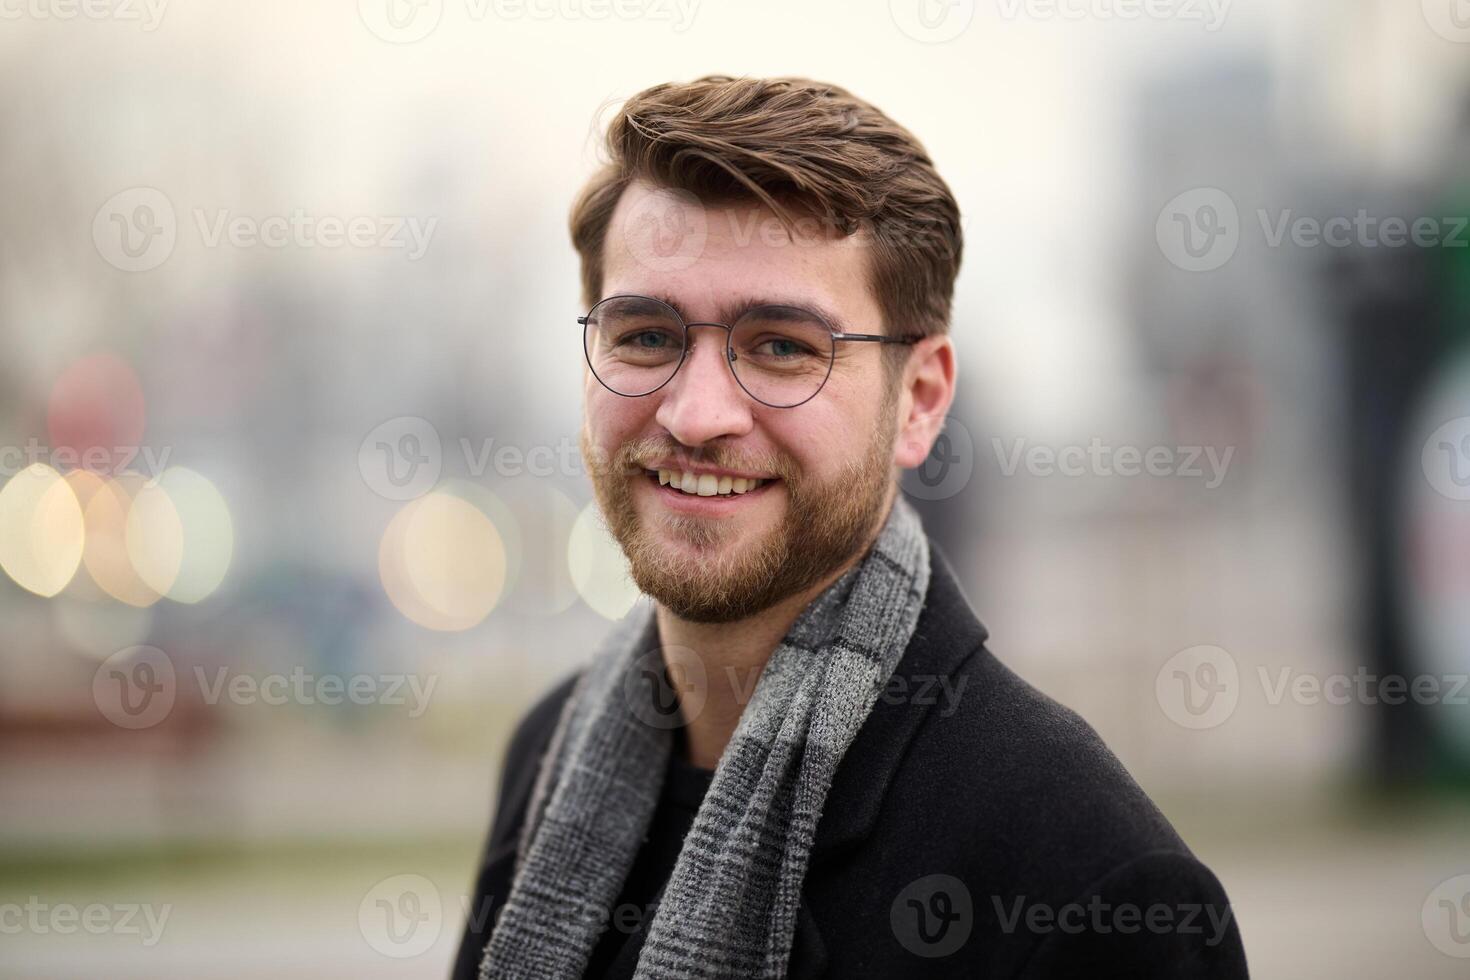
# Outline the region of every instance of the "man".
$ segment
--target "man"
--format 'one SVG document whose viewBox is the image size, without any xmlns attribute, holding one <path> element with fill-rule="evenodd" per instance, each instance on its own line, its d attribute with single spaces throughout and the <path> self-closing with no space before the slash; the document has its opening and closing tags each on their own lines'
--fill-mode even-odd
<svg viewBox="0 0 1470 980">
<path fill-rule="evenodd" d="M 709 78 L 646 90 L 625 105 L 606 135 L 610 160 L 572 209 L 572 237 L 582 259 L 586 374 L 583 443 L 600 509 L 651 605 L 629 614 L 585 667 L 530 710 L 512 741 L 454 977 L 1245 977 L 1242 945 L 1224 891 L 1085 723 L 1025 684 L 996 660 L 948 565 L 897 488 L 897 473 L 926 459 L 954 396 L 956 368 L 947 322 L 962 249 L 958 207 L 919 142 L 879 111 L 839 88 L 806 80 Z"/>
</svg>

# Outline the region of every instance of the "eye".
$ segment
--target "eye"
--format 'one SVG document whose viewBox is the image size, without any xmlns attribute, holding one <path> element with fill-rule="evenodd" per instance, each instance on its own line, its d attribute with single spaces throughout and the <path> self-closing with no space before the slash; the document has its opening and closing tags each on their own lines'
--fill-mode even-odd
<svg viewBox="0 0 1470 980">
<path fill-rule="evenodd" d="M 623 332 L 618 338 L 616 343 L 620 346 L 632 347 L 644 350 L 662 350 L 673 344 L 675 339 L 668 331 L 656 328 L 636 328 Z"/>
<path fill-rule="evenodd" d="M 776 337 L 760 340 L 755 347 L 755 351 L 779 358 L 787 358 L 810 355 L 814 352 L 806 345 L 794 339 L 783 337 Z"/>
</svg>

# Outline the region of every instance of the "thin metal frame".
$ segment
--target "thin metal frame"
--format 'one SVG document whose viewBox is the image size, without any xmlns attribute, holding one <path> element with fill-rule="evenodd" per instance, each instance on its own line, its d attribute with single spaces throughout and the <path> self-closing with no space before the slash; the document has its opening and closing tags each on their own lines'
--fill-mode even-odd
<svg viewBox="0 0 1470 980">
<path fill-rule="evenodd" d="M 576 318 L 578 323 L 583 326 L 583 344 L 584 358 L 593 374 L 604 388 L 616 395 L 632 398 L 645 397 L 656 392 L 669 383 L 681 367 L 691 347 L 689 330 L 694 327 L 719 327 L 726 331 L 726 363 L 739 387 L 760 404 L 773 408 L 795 408 L 811 400 L 825 387 L 835 363 L 836 341 L 889 343 L 911 345 L 923 338 L 916 336 L 903 337 L 838 331 L 825 319 L 813 311 L 797 307 L 784 307 L 784 303 L 771 305 L 792 309 L 799 309 L 822 323 L 828 330 L 834 342 L 830 353 L 827 371 L 817 388 L 803 400 L 789 405 L 776 405 L 760 399 L 743 383 L 733 366 L 737 357 L 731 345 L 734 325 L 708 321 L 686 322 L 676 309 L 659 299 L 637 294 L 619 294 L 601 299 L 584 315 Z M 588 326 L 593 314 L 601 306 L 616 299 L 634 299 L 655 303 L 669 311 L 674 320 L 681 324 L 684 332 L 679 361 L 662 383 L 646 392 L 630 395 L 613 388 L 598 375 L 588 348 Z"/>
</svg>

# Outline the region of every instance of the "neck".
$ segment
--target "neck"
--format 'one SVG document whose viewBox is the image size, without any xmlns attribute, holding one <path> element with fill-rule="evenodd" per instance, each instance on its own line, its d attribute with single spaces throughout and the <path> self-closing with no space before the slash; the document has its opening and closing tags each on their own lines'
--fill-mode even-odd
<svg viewBox="0 0 1470 980">
<path fill-rule="evenodd" d="M 702 708 L 693 716 L 685 719 L 685 755 L 690 764 L 708 769 L 716 768 L 767 662 L 804 608 L 864 556 L 882 524 L 870 529 L 862 547 L 817 583 L 747 618 L 727 623 L 701 623 L 682 619 L 660 604 L 655 609 L 661 647 L 682 647 L 695 652 L 704 667 L 706 694 Z M 894 493 L 891 489 L 882 512 L 885 519 L 893 502 Z"/>
</svg>

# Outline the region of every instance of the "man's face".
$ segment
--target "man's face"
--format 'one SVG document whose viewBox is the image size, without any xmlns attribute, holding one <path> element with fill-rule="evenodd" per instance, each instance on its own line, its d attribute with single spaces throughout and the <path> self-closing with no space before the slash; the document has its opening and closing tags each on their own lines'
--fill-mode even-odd
<svg viewBox="0 0 1470 980">
<path fill-rule="evenodd" d="M 838 343 L 830 376 L 816 396 L 794 408 L 772 408 L 755 401 L 738 383 L 725 359 L 725 330 L 696 326 L 689 332 L 691 347 L 674 377 L 652 394 L 625 398 L 606 389 L 589 370 L 584 372 L 585 412 L 582 441 L 601 511 L 628 557 L 635 583 L 676 615 L 697 622 L 729 622 L 750 616 L 815 585 L 864 549 L 891 501 L 897 385 L 885 380 L 881 346 L 873 343 Z M 820 234 L 814 222 L 790 239 L 772 212 L 752 202 L 703 208 L 688 196 L 636 182 L 623 193 L 610 224 L 604 255 L 604 296 L 631 294 L 665 299 L 688 321 L 731 321 L 731 311 L 770 303 L 825 311 L 838 331 L 884 333 L 879 307 L 869 288 L 867 250 L 853 240 Z M 700 476 L 722 489 L 728 483 L 731 493 L 698 494 Z M 735 493 L 738 477 L 761 479 L 756 489 Z M 659 469 L 675 474 L 667 486 L 660 483 Z M 680 490 L 688 472 L 694 494 Z"/>
</svg>

